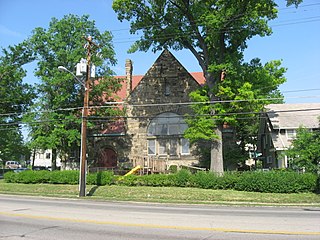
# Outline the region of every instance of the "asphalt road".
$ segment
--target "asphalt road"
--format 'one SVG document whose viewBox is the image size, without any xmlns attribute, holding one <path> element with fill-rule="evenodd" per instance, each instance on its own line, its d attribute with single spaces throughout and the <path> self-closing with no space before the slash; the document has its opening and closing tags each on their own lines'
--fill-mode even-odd
<svg viewBox="0 0 320 240">
<path fill-rule="evenodd" d="M 181 205 L 111 202 L 88 201 L 81 199 L 70 200 L 0 195 L 0 239 L 98 239 L 191 239 L 271 239 L 320 239 L 320 208 L 254 207 L 237 207 L 193 205 Z"/>
</svg>

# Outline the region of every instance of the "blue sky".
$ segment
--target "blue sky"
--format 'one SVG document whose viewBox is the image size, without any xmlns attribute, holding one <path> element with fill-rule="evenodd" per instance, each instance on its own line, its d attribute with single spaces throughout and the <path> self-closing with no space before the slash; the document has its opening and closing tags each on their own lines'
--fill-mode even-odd
<svg viewBox="0 0 320 240">
<path fill-rule="evenodd" d="M 304 0 L 303 4 L 297 9 L 293 7 L 285 8 L 285 0 L 277 0 L 279 7 L 279 18 L 269 23 L 273 29 L 272 36 L 261 38 L 257 36 L 248 42 L 248 48 L 245 52 L 245 58 L 248 62 L 251 58 L 259 57 L 263 63 L 272 60 L 282 59 L 284 67 L 289 68 L 286 74 L 287 82 L 280 87 L 287 103 L 312 102 L 320 102 L 320 88 L 319 84 L 320 76 L 320 0 Z M 111 7 L 113 0 L 53 0 L 49 1 L 41 0 L 0 0 L 0 47 L 5 48 L 9 45 L 13 45 L 19 43 L 31 35 L 31 31 L 37 27 L 47 28 L 52 17 L 61 18 L 66 14 L 89 15 L 91 20 L 95 20 L 97 27 L 102 31 L 108 30 L 112 32 L 114 37 L 113 41 L 118 63 L 113 69 L 118 75 L 124 75 L 124 69 L 125 59 L 129 58 L 133 60 L 134 66 L 134 74 L 145 74 L 160 53 L 145 52 L 139 52 L 132 54 L 127 54 L 127 50 L 137 37 L 129 34 L 129 22 L 119 22 Z M 188 70 L 192 72 L 201 70 L 193 56 L 188 51 L 172 52 Z M 35 81 L 32 73 L 34 65 L 26 66 L 28 73 L 26 81 L 31 83 Z"/>
</svg>

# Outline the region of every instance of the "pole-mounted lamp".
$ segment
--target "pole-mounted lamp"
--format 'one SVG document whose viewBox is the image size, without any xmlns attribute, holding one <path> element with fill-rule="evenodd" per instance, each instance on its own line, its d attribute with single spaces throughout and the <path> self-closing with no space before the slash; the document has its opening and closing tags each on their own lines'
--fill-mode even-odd
<svg viewBox="0 0 320 240">
<path fill-rule="evenodd" d="M 89 94 L 89 83 L 90 77 L 95 78 L 95 67 L 92 63 L 91 67 L 91 51 L 92 47 L 98 48 L 98 45 L 92 41 L 92 37 L 83 37 L 87 42 L 86 46 L 87 52 L 87 59 L 81 59 L 80 63 L 77 64 L 77 68 L 76 75 L 63 66 L 59 66 L 58 69 L 61 71 L 65 71 L 71 73 L 79 83 L 83 86 L 85 90 L 84 95 L 84 101 L 82 115 L 81 140 L 80 164 L 79 194 L 79 198 L 80 197 L 86 196 L 86 154 L 86 141 L 87 119 L 88 114 Z M 81 76 L 86 72 L 86 77 L 84 81 L 79 80 L 77 76 Z"/>
<path fill-rule="evenodd" d="M 84 87 L 85 87 L 85 83 L 78 78 L 78 76 L 77 76 L 72 72 L 65 67 L 63 66 L 58 66 L 58 70 L 62 72 L 65 71 L 63 72 L 67 72 L 71 74 L 71 76 L 72 74 L 74 78 Z"/>
<path fill-rule="evenodd" d="M 85 90 L 84 95 L 84 101 L 82 113 L 81 135 L 80 165 L 79 186 L 79 197 L 87 196 L 86 195 L 86 143 L 86 137 L 87 125 L 88 107 L 89 93 L 88 88 L 89 90 L 88 83 L 89 85 L 88 77 L 89 79 L 89 75 L 87 72 L 87 76 L 84 81 L 84 82 L 79 79 L 76 75 L 69 70 L 63 66 L 58 66 L 59 71 L 64 71 L 69 73 L 73 75 L 76 80 L 83 86 Z M 88 68 L 87 65 L 86 68 Z"/>
</svg>

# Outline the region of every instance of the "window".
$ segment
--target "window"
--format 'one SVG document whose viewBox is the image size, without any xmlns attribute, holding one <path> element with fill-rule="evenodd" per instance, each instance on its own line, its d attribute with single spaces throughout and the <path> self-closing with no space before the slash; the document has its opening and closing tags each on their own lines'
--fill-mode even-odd
<svg viewBox="0 0 320 240">
<path fill-rule="evenodd" d="M 170 151 L 170 156 L 174 156 L 178 155 L 178 143 L 177 139 L 171 139 L 170 142 L 170 149 L 169 153 Z"/>
<path fill-rule="evenodd" d="M 165 79 L 165 87 L 164 85 L 165 89 L 164 92 L 165 96 L 169 96 L 171 92 L 170 90 L 170 86 L 168 81 L 166 77 Z"/>
<path fill-rule="evenodd" d="M 186 155 L 186 154 L 190 154 L 190 150 L 189 146 L 190 144 L 188 139 L 186 139 L 182 138 L 181 141 L 181 154 Z"/>
<path fill-rule="evenodd" d="M 267 156 L 267 164 L 271 164 L 273 161 L 272 156 Z"/>
<path fill-rule="evenodd" d="M 50 153 L 46 153 L 46 159 L 50 159 L 51 155 Z"/>
<path fill-rule="evenodd" d="M 288 139 L 292 139 L 296 137 L 296 130 L 294 129 L 288 129 L 286 130 L 287 136 Z"/>
<path fill-rule="evenodd" d="M 154 139 L 148 141 L 148 154 L 151 155 L 156 155 L 156 154 L 164 156 L 174 156 L 185 155 L 190 154 L 189 145 L 189 141 L 183 138 L 183 132 L 187 129 L 187 125 L 182 117 L 177 114 L 169 112 L 159 114 L 159 115 L 152 120 L 149 125 L 147 131 L 147 135 L 153 137 Z"/>
<path fill-rule="evenodd" d="M 156 146 L 155 148 L 156 144 L 156 142 L 153 138 L 153 140 L 148 140 L 148 155 L 155 155 L 156 153 Z"/>
<path fill-rule="evenodd" d="M 147 134 L 150 136 L 154 136 L 177 135 L 182 135 L 187 127 L 187 125 L 181 116 L 178 115 L 174 113 L 166 112 L 168 113 L 163 113 L 159 115 L 151 121 L 150 125 L 149 123 Z"/>
<path fill-rule="evenodd" d="M 159 155 L 167 155 L 167 144 L 166 140 L 159 140 L 158 143 L 159 147 L 158 145 L 159 152 Z"/>
</svg>

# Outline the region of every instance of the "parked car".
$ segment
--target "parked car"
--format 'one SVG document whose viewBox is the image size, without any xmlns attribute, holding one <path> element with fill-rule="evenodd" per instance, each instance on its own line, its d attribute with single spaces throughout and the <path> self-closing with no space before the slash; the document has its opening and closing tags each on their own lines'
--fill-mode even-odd
<svg viewBox="0 0 320 240">
<path fill-rule="evenodd" d="M 19 173 L 24 171 L 28 171 L 32 169 L 26 168 L 16 168 L 18 169 L 14 169 L 15 174 L 16 173 Z"/>
<path fill-rule="evenodd" d="M 14 169 L 21 168 L 21 166 L 19 162 L 15 161 L 6 161 L 5 166 L 5 168 L 10 169 Z"/>
</svg>

